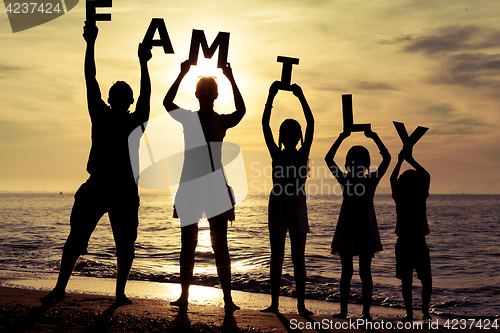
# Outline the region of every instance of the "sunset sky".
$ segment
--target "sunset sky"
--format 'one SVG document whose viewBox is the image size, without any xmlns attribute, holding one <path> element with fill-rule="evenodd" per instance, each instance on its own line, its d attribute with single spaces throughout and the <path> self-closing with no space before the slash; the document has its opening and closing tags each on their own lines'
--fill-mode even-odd
<svg viewBox="0 0 500 333">
<path fill-rule="evenodd" d="M 410 133 L 419 125 L 431 128 L 414 148 L 414 156 L 432 174 L 431 193 L 500 193 L 500 26 L 499 22 L 500 0 L 453 1 L 435 0 L 401 1 L 303 0 L 201 1 L 115 0 L 112 7 L 97 10 L 112 15 L 112 22 L 98 22 L 99 34 L 96 45 L 97 78 L 104 98 L 113 81 L 122 80 L 129 82 L 138 98 L 140 77 L 137 46 L 144 36 L 152 18 L 164 18 L 175 54 L 164 54 L 162 48 L 154 48 L 149 65 L 152 85 L 151 118 L 164 114 L 163 97 L 179 72 L 180 63 L 188 58 L 192 29 L 204 30 L 210 45 L 219 31 L 230 32 L 229 61 L 246 104 L 247 114 L 237 127 L 228 131 L 226 141 L 236 143 L 241 147 L 249 181 L 257 179 L 259 184 L 265 181 L 255 169 L 262 170 L 271 163 L 262 135 L 261 118 L 270 84 L 281 77 L 281 64 L 276 61 L 277 56 L 300 58 L 300 64 L 293 68 L 292 81 L 301 86 L 314 114 L 316 127 L 311 156 L 313 167 L 325 167 L 324 156 L 342 129 L 341 94 L 353 94 L 354 123 L 370 123 L 392 153 L 391 167 L 379 187 L 389 188 L 389 175 L 396 161 L 402 143 L 391 121 L 403 122 Z M 75 191 L 88 176 L 85 169 L 90 147 L 90 120 L 87 112 L 83 66 L 85 43 L 81 35 L 85 14 L 84 0 L 80 0 L 77 6 L 65 15 L 45 24 L 13 34 L 6 13 L 0 13 L 0 191 Z M 220 70 L 215 70 L 215 56 L 208 73 L 194 68 L 181 87 L 175 103 L 190 110 L 198 108 L 193 89 L 197 74 L 218 75 L 220 97 L 215 108 L 220 113 L 232 112 L 234 106 L 228 85 Z M 271 123 L 276 140 L 279 124 L 286 118 L 296 118 L 305 127 L 305 120 L 298 101 L 291 92 L 281 91 L 275 100 Z M 354 144 L 363 144 L 370 150 L 375 166 L 381 161 L 376 146 L 360 133 L 354 133 L 340 148 L 336 161 L 343 166 L 346 150 Z M 164 131 L 165 137 L 177 141 L 182 129 L 174 120 Z"/>
</svg>

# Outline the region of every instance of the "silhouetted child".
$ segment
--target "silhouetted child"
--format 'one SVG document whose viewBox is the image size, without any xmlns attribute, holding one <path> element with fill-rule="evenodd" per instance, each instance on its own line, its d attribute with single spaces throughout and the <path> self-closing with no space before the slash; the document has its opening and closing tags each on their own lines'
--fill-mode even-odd
<svg viewBox="0 0 500 333">
<path fill-rule="evenodd" d="M 326 155 L 325 160 L 331 171 L 341 186 L 344 198 L 341 207 L 338 221 L 332 243 L 332 254 L 340 254 L 342 268 L 340 284 L 340 302 L 341 308 L 340 313 L 332 315 L 336 318 L 346 318 L 348 313 L 348 303 L 351 281 L 353 274 L 353 256 L 359 256 L 359 273 L 362 284 L 363 310 L 361 319 L 371 320 L 370 310 L 373 286 L 371 274 L 371 260 L 375 253 L 383 250 L 380 240 L 379 232 L 373 204 L 373 200 L 376 188 L 380 180 L 388 168 L 391 158 L 390 154 L 376 133 L 371 131 L 366 131 L 365 136 L 374 140 L 383 158 L 382 162 L 375 172 L 370 172 L 370 154 L 364 146 L 352 146 L 346 155 L 345 166 L 347 173 L 342 172 L 334 161 L 335 154 L 343 140 L 349 136 L 350 132 L 341 133 Z"/>
<path fill-rule="evenodd" d="M 407 314 L 402 318 L 402 322 L 408 322 L 413 320 L 412 297 L 412 282 L 413 268 L 417 272 L 417 276 L 422 282 L 422 319 L 430 321 L 429 306 L 432 290 L 432 280 L 429 250 L 427 246 L 425 236 L 429 233 L 429 229 L 426 214 L 426 200 L 429 195 L 430 175 L 421 165 L 414 160 L 411 148 L 404 147 L 399 154 L 397 163 L 391 176 L 392 196 L 396 205 L 397 220 L 395 232 L 398 236 L 395 249 L 396 259 L 396 277 L 401 280 L 403 298 Z M 404 159 L 415 169 L 409 169 L 399 175 L 400 169 Z"/>
<path fill-rule="evenodd" d="M 309 230 L 306 202 L 305 183 L 309 172 L 308 159 L 313 139 L 314 127 L 314 117 L 300 87 L 295 84 L 291 85 L 293 93 L 299 100 L 303 109 L 307 124 L 305 135 L 305 140 L 302 140 L 302 133 L 300 125 L 296 120 L 287 119 L 281 124 L 279 132 L 279 146 L 275 143 L 269 123 L 271 114 L 272 103 L 279 89 L 281 83 L 277 81 L 271 85 L 268 98 L 263 115 L 262 122 L 264 137 L 272 159 L 273 173 L 273 188 L 269 198 L 268 221 L 270 236 L 271 253 L 270 272 L 272 304 L 261 312 L 279 313 L 279 295 L 286 235 L 288 229 L 290 236 L 292 258 L 297 296 L 297 304 L 298 312 L 303 315 L 313 315 L 305 307 L 305 288 L 306 280 L 305 251 L 306 237 Z M 300 140 L 301 146 L 297 151 L 296 146 Z"/>
<path fill-rule="evenodd" d="M 128 109 L 134 101 L 132 90 L 128 84 L 118 80 L 109 90 L 109 106 L 102 100 L 100 88 L 97 81 L 94 54 L 98 28 L 91 25 L 85 25 L 83 36 L 87 44 L 84 69 L 86 83 L 88 110 L 92 125 L 92 143 L 87 166 L 90 177 L 76 192 L 70 219 L 70 232 L 63 249 L 59 274 L 55 288 L 46 296 L 41 299 L 43 303 L 55 303 L 64 299 L 66 287 L 78 258 L 87 252 L 87 246 L 92 233 L 101 217 L 106 213 L 108 214 L 116 246 L 117 266 L 116 298 L 115 305 L 123 305 L 132 303 L 125 295 L 125 287 L 135 254 L 134 243 L 137 237 L 139 200 L 137 184 L 133 172 L 133 167 L 138 161 L 132 161 L 129 152 L 129 134 L 148 120 L 150 112 L 150 104 L 151 86 L 147 63 L 152 56 L 150 47 L 139 44 L 138 54 L 141 70 L 140 94 L 136 106 L 136 112 L 130 113 Z M 135 146 L 139 147 L 139 142 L 134 142 Z"/>
</svg>

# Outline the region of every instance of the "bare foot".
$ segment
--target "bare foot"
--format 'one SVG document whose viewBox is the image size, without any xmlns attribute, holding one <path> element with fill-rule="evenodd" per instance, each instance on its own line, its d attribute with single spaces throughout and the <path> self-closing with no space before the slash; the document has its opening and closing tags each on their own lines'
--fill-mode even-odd
<svg viewBox="0 0 500 333">
<path fill-rule="evenodd" d="M 431 320 L 432 318 L 429 312 L 425 312 L 427 313 L 423 313 L 422 316 L 422 320 Z"/>
<path fill-rule="evenodd" d="M 233 312 L 237 310 L 240 310 L 240 307 L 235 304 L 231 301 L 231 302 L 225 304 L 224 308 L 226 312 Z"/>
<path fill-rule="evenodd" d="M 126 305 L 129 305 L 133 303 L 130 299 L 129 299 L 123 294 L 124 295 L 117 296 L 115 300 L 114 305 L 118 307 Z"/>
<path fill-rule="evenodd" d="M 302 308 L 298 308 L 298 313 L 303 316 L 310 316 L 314 314 L 313 312 L 308 310 L 304 307 Z"/>
<path fill-rule="evenodd" d="M 65 293 L 64 291 L 60 291 L 56 289 L 54 289 L 45 296 L 40 299 L 41 302 L 45 304 L 55 304 L 61 302 L 65 297 Z"/>
<path fill-rule="evenodd" d="M 186 298 L 182 297 L 181 296 L 178 300 L 170 302 L 170 305 L 181 307 L 187 307 L 188 305 L 188 300 Z"/>
<path fill-rule="evenodd" d="M 272 305 L 267 308 L 262 310 L 260 310 L 260 312 L 269 313 L 279 313 L 279 307 L 277 306 Z"/>
<path fill-rule="evenodd" d="M 332 318 L 341 319 L 347 319 L 347 313 L 339 312 L 341 313 L 334 314 L 333 313 Z"/>
<path fill-rule="evenodd" d="M 401 322 L 403 323 L 412 322 L 413 320 L 413 316 L 412 316 L 408 314 L 406 314 L 402 319 L 401 317 Z"/>
<path fill-rule="evenodd" d="M 362 314 L 361 318 L 359 319 L 365 320 L 371 322 L 373 321 L 373 318 L 368 314 Z"/>
</svg>

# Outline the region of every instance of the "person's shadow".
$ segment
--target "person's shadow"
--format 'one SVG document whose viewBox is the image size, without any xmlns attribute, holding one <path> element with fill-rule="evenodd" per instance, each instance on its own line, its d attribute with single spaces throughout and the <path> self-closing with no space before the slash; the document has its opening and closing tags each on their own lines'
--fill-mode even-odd
<svg viewBox="0 0 500 333">
<path fill-rule="evenodd" d="M 97 317 L 92 324 L 91 324 L 83 331 L 84 333 L 105 332 L 111 327 L 113 323 L 112 319 L 115 312 L 118 306 L 114 304 L 112 304 Z"/>
<path fill-rule="evenodd" d="M 224 319 L 222 324 L 222 328 L 223 328 L 230 331 L 235 330 L 235 332 L 238 328 L 238 326 L 236 320 L 234 316 L 234 312 L 232 311 L 226 311 L 225 314 Z"/>
<path fill-rule="evenodd" d="M 182 306 L 178 308 L 178 312 L 172 323 L 172 331 L 184 332 L 184 331 L 188 332 L 192 332 L 191 323 L 189 319 L 187 311 L 188 310 L 187 306 Z"/>
<path fill-rule="evenodd" d="M 287 331 L 288 332 L 302 332 L 298 329 L 291 329 L 291 325 L 289 320 L 282 314 L 279 312 L 274 313 L 276 316 L 280 321 L 283 326 Z"/>
<path fill-rule="evenodd" d="M 46 312 L 53 306 L 49 305 L 44 304 L 44 305 L 37 307 L 32 308 L 28 313 L 18 318 L 11 324 L 5 327 L 1 332 L 24 332 L 28 330 L 33 327 L 44 314 Z"/>
</svg>

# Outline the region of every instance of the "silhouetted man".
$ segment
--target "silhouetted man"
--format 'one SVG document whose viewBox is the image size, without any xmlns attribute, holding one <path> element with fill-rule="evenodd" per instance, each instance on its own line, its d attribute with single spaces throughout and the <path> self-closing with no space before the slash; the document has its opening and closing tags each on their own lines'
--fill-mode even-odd
<svg viewBox="0 0 500 333">
<path fill-rule="evenodd" d="M 151 48 L 139 44 L 138 54 L 141 68 L 141 77 L 140 92 L 135 113 L 127 111 L 134 101 L 132 90 L 128 84 L 119 80 L 109 89 L 108 106 L 102 99 L 96 76 L 94 53 L 98 27 L 85 24 L 83 36 L 87 43 L 85 59 L 85 74 L 89 115 L 92 123 L 92 143 L 87 166 L 90 177 L 77 191 L 70 219 L 71 230 L 63 249 L 59 275 L 55 288 L 46 296 L 42 298 L 42 302 L 55 303 L 64 299 L 66 287 L 74 267 L 80 255 L 86 254 L 89 239 L 101 217 L 107 212 L 111 225 L 116 246 L 117 265 L 116 306 L 132 303 L 125 295 L 125 287 L 134 257 L 134 243 L 137 237 L 139 200 L 137 184 L 132 172 L 132 164 L 139 161 L 131 161 L 129 150 L 129 133 L 148 120 L 150 111 L 151 84 L 146 62 L 152 57 Z M 138 148 L 139 142 L 132 142 L 131 147 Z"/>
</svg>

